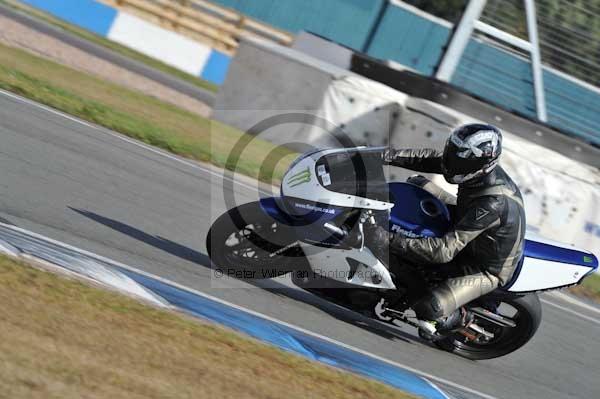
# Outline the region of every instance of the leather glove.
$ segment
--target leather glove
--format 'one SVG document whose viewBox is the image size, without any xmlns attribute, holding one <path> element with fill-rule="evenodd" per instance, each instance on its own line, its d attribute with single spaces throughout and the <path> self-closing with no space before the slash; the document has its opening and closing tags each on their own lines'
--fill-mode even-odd
<svg viewBox="0 0 600 399">
<path fill-rule="evenodd" d="M 387 249 L 389 245 L 391 237 L 394 235 L 381 226 L 377 225 L 367 225 L 365 228 L 365 234 L 366 238 L 370 245 L 379 247 L 385 249 Z"/>
<path fill-rule="evenodd" d="M 344 241 L 345 244 L 352 247 L 358 247 L 361 245 L 362 241 L 362 236 L 358 228 L 359 227 L 356 227 L 351 230 L 345 226 L 341 228 L 343 229 L 346 234 Z"/>
</svg>

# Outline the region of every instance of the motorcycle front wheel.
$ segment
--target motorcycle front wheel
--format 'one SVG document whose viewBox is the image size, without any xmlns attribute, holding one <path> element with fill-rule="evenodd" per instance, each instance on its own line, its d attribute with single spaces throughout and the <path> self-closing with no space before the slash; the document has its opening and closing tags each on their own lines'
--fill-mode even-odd
<svg viewBox="0 0 600 399">
<path fill-rule="evenodd" d="M 302 250 L 296 246 L 288 248 L 296 240 L 290 227 L 282 224 L 272 218 L 263 211 L 258 202 L 252 202 L 232 209 L 222 215 L 214 222 L 209 231 L 206 240 L 206 247 L 210 258 L 215 268 L 230 276 L 242 279 L 264 279 L 276 277 L 296 269 Z"/>
</svg>

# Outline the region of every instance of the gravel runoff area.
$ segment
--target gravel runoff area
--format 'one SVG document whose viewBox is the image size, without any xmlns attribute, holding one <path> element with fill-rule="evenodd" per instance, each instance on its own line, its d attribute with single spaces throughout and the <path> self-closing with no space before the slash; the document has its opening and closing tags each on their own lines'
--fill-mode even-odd
<svg viewBox="0 0 600 399">
<path fill-rule="evenodd" d="M 210 107 L 204 103 L 174 90 L 152 80 L 106 61 L 56 39 L 48 36 L 6 17 L 0 16 L 0 42 L 10 46 L 21 48 L 38 55 L 42 56 L 71 67 L 100 77 L 107 80 L 141 92 L 205 117 L 210 114 Z"/>
</svg>

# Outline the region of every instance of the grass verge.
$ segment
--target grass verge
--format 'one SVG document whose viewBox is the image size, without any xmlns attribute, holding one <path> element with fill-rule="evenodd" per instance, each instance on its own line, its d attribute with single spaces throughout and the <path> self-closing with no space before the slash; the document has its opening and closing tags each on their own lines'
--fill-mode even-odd
<svg viewBox="0 0 600 399">
<path fill-rule="evenodd" d="M 73 25 L 44 12 L 13 0 L 0 0 L 0 3 L 8 6 L 14 9 L 28 14 L 40 20 L 86 40 L 114 51 L 120 54 L 145 64 L 153 68 L 179 78 L 200 88 L 214 92 L 218 91 L 218 85 L 212 83 L 189 74 L 153 58 L 147 56 L 134 50 L 111 41 L 86 30 Z"/>
<path fill-rule="evenodd" d="M 269 183 L 278 183 L 288 165 L 295 155 L 291 151 L 245 134 L 229 126 L 213 121 L 141 93 L 134 91 L 21 50 L 0 44 L 0 88 L 10 91 L 147 143 L 186 157 L 215 164 Z M 240 140 L 249 142 L 237 165 L 228 165 L 228 158 L 234 147 Z M 268 160 L 263 159 L 269 154 Z"/>
<path fill-rule="evenodd" d="M 585 278 L 581 285 L 576 286 L 571 288 L 569 291 L 578 296 L 586 298 L 594 301 L 600 303 L 600 274 L 595 273 Z"/>
<path fill-rule="evenodd" d="M 263 344 L 221 327 L 202 323 L 175 313 L 147 306 L 131 298 L 33 268 L 0 255 L 0 351 L 0 396 L 38 398 L 200 398 L 204 397 L 259 398 L 308 398 L 312 397 L 345 398 L 411 398 L 407 394 L 380 383 L 327 367 Z"/>
</svg>

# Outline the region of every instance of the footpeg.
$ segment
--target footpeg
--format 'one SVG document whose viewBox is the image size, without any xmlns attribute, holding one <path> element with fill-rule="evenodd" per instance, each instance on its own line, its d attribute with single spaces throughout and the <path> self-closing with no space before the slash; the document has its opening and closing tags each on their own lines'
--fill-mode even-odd
<svg viewBox="0 0 600 399">
<path fill-rule="evenodd" d="M 425 331 L 427 334 L 434 335 L 436 334 L 437 330 L 436 326 L 432 322 L 428 321 L 420 320 L 417 319 L 417 323 L 419 328 Z"/>
<path fill-rule="evenodd" d="M 413 326 L 418 327 L 417 323 L 410 321 L 403 312 L 387 307 L 385 299 L 382 298 L 379 303 L 375 307 L 374 312 L 379 320 L 399 327 L 403 324 L 408 324 Z"/>
</svg>

